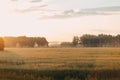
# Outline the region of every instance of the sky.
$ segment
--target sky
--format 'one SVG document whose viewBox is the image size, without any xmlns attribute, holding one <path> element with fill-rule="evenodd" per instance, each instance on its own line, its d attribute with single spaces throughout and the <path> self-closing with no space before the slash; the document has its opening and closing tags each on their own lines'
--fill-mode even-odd
<svg viewBox="0 0 120 80">
<path fill-rule="evenodd" d="M 46 37 L 49 42 L 52 41 L 72 41 L 73 36 L 80 36 L 84 34 L 95 34 L 95 35 L 103 33 L 104 34 L 108 34 L 115 35 L 119 34 L 120 30 L 120 0 L 0 0 L 0 36 L 37 36 Z"/>
</svg>

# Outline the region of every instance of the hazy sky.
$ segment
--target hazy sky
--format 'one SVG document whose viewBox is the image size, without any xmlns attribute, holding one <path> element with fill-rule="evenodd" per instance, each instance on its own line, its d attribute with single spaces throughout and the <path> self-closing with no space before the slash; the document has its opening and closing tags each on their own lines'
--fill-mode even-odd
<svg viewBox="0 0 120 80">
<path fill-rule="evenodd" d="M 18 36 L 22 35 L 31 36 L 43 36 L 47 38 L 49 42 L 50 41 L 71 41 L 74 35 L 91 34 L 101 34 L 99 33 L 111 34 L 115 35 L 120 33 L 120 0 L 0 0 L 0 35 L 3 36 Z"/>
</svg>

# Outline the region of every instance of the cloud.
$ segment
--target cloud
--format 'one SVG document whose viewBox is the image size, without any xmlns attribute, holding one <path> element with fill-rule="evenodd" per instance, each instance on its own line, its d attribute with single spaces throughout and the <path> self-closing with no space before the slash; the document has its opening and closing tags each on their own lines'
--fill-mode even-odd
<svg viewBox="0 0 120 80">
<path fill-rule="evenodd" d="M 32 0 L 29 2 L 35 3 L 42 2 L 42 0 Z"/>
<path fill-rule="evenodd" d="M 28 5 L 27 7 L 17 8 L 16 7 L 13 11 L 15 12 L 22 13 L 37 12 L 40 16 L 38 17 L 45 19 L 49 18 L 58 19 L 63 19 L 75 17 L 85 16 L 94 15 L 111 15 L 115 14 L 116 16 L 116 14 L 120 15 L 120 6 L 103 7 L 97 8 L 81 9 L 80 11 L 79 9 L 77 10 L 75 9 L 65 10 L 61 11 L 63 10 L 54 10 L 54 8 L 51 9 L 49 6 L 49 4 L 44 3 L 44 0 L 27 0 L 25 4 L 23 5 Z M 13 1 L 20 1 L 18 0 L 10 0 Z M 25 2 L 24 0 L 23 2 Z"/>
<path fill-rule="evenodd" d="M 39 6 L 33 6 L 28 8 L 20 9 L 15 9 L 12 11 L 22 13 L 30 12 L 33 12 L 38 11 L 36 12 L 40 11 L 38 12 L 46 10 L 44 8 L 48 5 L 41 5 Z"/>
<path fill-rule="evenodd" d="M 82 9 L 85 11 L 120 11 L 120 6 L 113 6 L 109 7 L 104 7 L 96 8 L 86 9 Z"/>
<path fill-rule="evenodd" d="M 15 1 L 19 1 L 17 0 L 9 0 L 14 2 Z"/>
<path fill-rule="evenodd" d="M 108 30 L 106 30 L 100 29 L 93 29 L 90 31 L 95 32 L 106 33 L 107 31 L 107 33 L 112 31 Z"/>
<path fill-rule="evenodd" d="M 77 10 L 71 9 L 73 10 L 67 10 L 63 11 L 59 14 L 55 14 L 51 16 L 47 15 L 42 18 L 59 18 L 59 19 L 63 18 L 61 19 L 66 18 L 76 17 L 83 16 L 96 15 L 120 15 L 120 6 L 116 6 L 114 7 L 109 7 L 95 8 L 87 9 Z"/>
<path fill-rule="evenodd" d="M 17 2 L 12 5 L 14 6 L 12 10 L 12 11 L 16 13 L 23 13 L 36 12 L 40 12 L 45 10 L 47 9 L 45 9 L 48 5 L 43 2 L 43 0 L 11 0 L 12 2 L 15 1 Z"/>
<path fill-rule="evenodd" d="M 42 2 L 44 0 L 26 0 L 26 1 L 34 3 L 38 2 Z M 21 1 L 19 0 L 9 0 L 14 2 L 15 1 Z"/>
<path fill-rule="evenodd" d="M 65 18 L 63 19 L 68 18 L 77 17 L 89 15 L 109 15 L 107 13 L 101 12 L 95 12 L 91 11 L 93 12 L 87 11 L 86 11 L 78 10 L 80 11 L 76 10 L 78 11 L 74 10 L 68 10 L 64 11 L 58 14 L 55 14 L 51 16 L 47 15 L 42 18 L 57 18 L 61 19 Z"/>
</svg>

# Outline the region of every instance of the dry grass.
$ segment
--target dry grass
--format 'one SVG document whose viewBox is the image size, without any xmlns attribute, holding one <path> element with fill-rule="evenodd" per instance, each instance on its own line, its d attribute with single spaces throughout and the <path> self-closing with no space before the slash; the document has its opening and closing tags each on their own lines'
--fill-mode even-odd
<svg viewBox="0 0 120 80">
<path fill-rule="evenodd" d="M 54 70 L 61 69 L 92 69 L 96 70 L 101 69 L 120 69 L 120 48 L 7 48 L 6 51 L 0 52 L 0 68 L 9 68 L 26 69 L 41 69 L 39 70 L 48 69 L 56 69 Z"/>
<path fill-rule="evenodd" d="M 1 51 L 0 54 L 0 80 L 120 80 L 120 48 L 9 48 L 4 51 Z"/>
</svg>

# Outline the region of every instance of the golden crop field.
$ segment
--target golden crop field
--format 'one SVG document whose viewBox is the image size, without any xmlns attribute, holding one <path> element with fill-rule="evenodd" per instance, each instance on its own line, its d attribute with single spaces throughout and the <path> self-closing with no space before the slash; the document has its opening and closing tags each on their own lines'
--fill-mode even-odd
<svg viewBox="0 0 120 80">
<path fill-rule="evenodd" d="M 28 69 L 32 69 L 47 70 L 51 69 L 53 70 L 66 69 L 70 70 L 69 69 L 75 70 L 84 69 L 96 70 L 103 69 L 120 69 L 120 48 L 6 48 L 5 51 L 1 51 L 0 54 L 0 67 L 1 69 L 5 68 Z"/>
</svg>

